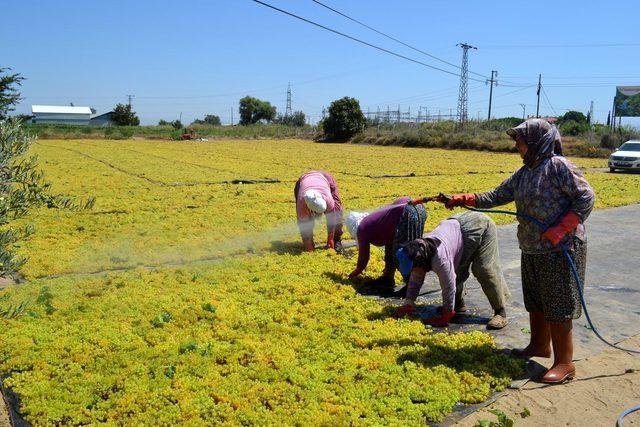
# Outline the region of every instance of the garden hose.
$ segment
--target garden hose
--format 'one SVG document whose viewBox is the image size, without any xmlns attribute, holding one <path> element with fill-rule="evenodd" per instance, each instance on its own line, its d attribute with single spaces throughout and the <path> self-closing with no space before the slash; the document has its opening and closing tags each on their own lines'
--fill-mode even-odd
<svg viewBox="0 0 640 427">
<path fill-rule="evenodd" d="M 628 415 L 637 411 L 640 411 L 640 405 L 636 406 L 628 409 L 621 413 L 616 422 L 616 427 L 622 427 L 623 423 L 623 419 Z"/>
<path fill-rule="evenodd" d="M 560 247 L 569 265 L 573 275 L 576 280 L 581 303 L 583 309 L 588 323 L 591 329 L 594 333 L 602 342 L 611 347 L 619 350 L 631 353 L 640 354 L 640 350 L 629 349 L 621 347 L 605 339 L 598 331 L 592 322 L 588 312 L 582 288 L 583 284 L 581 280 L 574 261 L 571 256 L 566 246 L 560 242 Z M 464 205 L 460 205 L 465 209 L 478 212 L 489 213 L 497 213 L 510 215 L 523 218 L 530 221 L 540 228 L 544 233 L 549 227 L 538 219 L 524 213 L 502 210 L 484 209 L 476 208 Z M 640 405 L 628 409 L 621 413 L 617 419 L 616 427 L 621 427 L 625 417 L 630 414 L 640 410 Z M 445 202 L 451 199 L 449 197 L 441 193 L 438 197 L 439 200 Z"/>
</svg>

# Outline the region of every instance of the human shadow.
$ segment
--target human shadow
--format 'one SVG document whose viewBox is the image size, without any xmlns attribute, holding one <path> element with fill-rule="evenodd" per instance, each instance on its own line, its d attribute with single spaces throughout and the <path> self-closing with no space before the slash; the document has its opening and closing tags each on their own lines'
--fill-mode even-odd
<svg viewBox="0 0 640 427">
<path fill-rule="evenodd" d="M 450 321 L 450 326 L 451 330 L 460 329 L 466 325 L 483 325 L 487 324 L 490 318 L 473 314 L 459 313 Z M 383 305 L 379 311 L 367 315 L 367 320 L 383 320 L 387 318 L 393 317 L 398 307 L 398 304 L 402 304 L 403 299 L 395 298 L 383 298 L 387 302 L 393 302 L 397 305 Z M 441 314 L 440 310 L 441 306 L 436 304 L 431 304 L 427 305 L 417 305 L 412 318 L 416 320 L 423 320 L 435 317 Z"/>
<path fill-rule="evenodd" d="M 339 284 L 353 287 L 353 284 L 348 278 L 334 272 L 330 272 L 326 271 L 322 273 L 322 276 L 331 280 L 334 282 Z"/>
<path fill-rule="evenodd" d="M 397 364 L 403 364 L 409 362 L 425 367 L 432 368 L 444 366 L 459 371 L 466 371 L 478 375 L 486 374 L 496 377 L 506 377 L 513 378 L 523 373 L 525 365 L 523 361 L 516 358 L 497 349 L 492 345 L 487 343 L 475 344 L 471 342 L 467 343 L 461 343 L 456 347 L 427 338 L 419 349 L 413 349 L 400 354 L 397 358 Z"/>
<path fill-rule="evenodd" d="M 271 241 L 269 251 L 277 253 L 279 255 L 291 254 L 292 255 L 299 255 L 303 253 L 304 249 L 301 243 L 299 242 L 285 241 L 277 240 L 275 241 Z"/>
</svg>

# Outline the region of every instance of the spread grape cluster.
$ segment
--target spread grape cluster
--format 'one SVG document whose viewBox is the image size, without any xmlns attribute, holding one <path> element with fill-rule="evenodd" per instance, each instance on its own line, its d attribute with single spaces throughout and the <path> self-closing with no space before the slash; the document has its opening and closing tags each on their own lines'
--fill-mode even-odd
<svg viewBox="0 0 640 427">
<path fill-rule="evenodd" d="M 493 390 L 502 390 L 522 368 L 521 363 L 497 352 L 491 336 L 480 332 L 453 334 L 437 333 L 416 320 L 393 320 L 388 307 L 357 295 L 346 277 L 356 261 L 329 251 L 302 253 L 295 221 L 293 186 L 300 173 L 321 167 L 336 176 L 346 209 L 371 210 L 403 195 L 422 196 L 442 191 L 447 193 L 491 189 L 521 164 L 516 155 L 406 148 L 317 144 L 306 141 L 217 141 L 199 144 L 151 141 L 66 140 L 37 142 L 34 147 L 54 189 L 72 195 L 97 197 L 94 210 L 76 213 L 39 211 L 30 219 L 38 233 L 20 249 L 31 259 L 23 271 L 29 282 L 0 290 L 0 369 L 5 385 L 20 397 L 20 414 L 33 425 L 117 422 L 128 424 L 382 424 L 418 425 L 442 419 L 458 405 L 484 401 Z M 601 207 L 640 201 L 640 193 L 631 176 L 587 173 Z M 374 277 L 382 271 L 383 253 L 375 250 L 365 277 Z M 448 214 L 441 206 L 429 205 L 428 229 Z M 598 160 L 578 159 L 578 166 L 599 167 Z M 323 229 L 317 228 L 317 242 L 324 242 Z M 497 223 L 511 219 L 496 216 Z"/>
</svg>

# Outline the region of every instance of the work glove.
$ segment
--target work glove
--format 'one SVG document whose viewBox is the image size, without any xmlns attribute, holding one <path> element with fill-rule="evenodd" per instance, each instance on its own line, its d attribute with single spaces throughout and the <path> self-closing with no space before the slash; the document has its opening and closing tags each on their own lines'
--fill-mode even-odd
<svg viewBox="0 0 640 427">
<path fill-rule="evenodd" d="M 325 249 L 335 249 L 335 243 L 333 235 L 329 235 L 327 239 L 327 243 Z"/>
<path fill-rule="evenodd" d="M 401 318 L 406 317 L 410 317 L 414 314 L 415 310 L 415 307 L 411 304 L 405 304 L 397 309 L 393 315 L 393 317 L 398 319 Z"/>
<path fill-rule="evenodd" d="M 449 200 L 445 203 L 445 207 L 450 210 L 457 206 L 461 206 L 464 205 L 472 207 L 476 207 L 476 199 L 475 194 L 471 193 L 467 193 L 465 194 L 460 194 L 452 195 Z"/>
<path fill-rule="evenodd" d="M 349 279 L 353 279 L 362 273 L 363 270 L 356 268 L 356 269 L 352 271 L 349 275 Z"/>
<path fill-rule="evenodd" d="M 570 211 L 567 215 L 562 218 L 557 225 L 549 228 L 541 235 L 551 242 L 555 246 L 557 246 L 567 234 L 571 233 L 580 224 L 581 220 L 579 216 L 573 211 Z"/>
<path fill-rule="evenodd" d="M 452 310 L 442 308 L 442 314 L 439 316 L 423 320 L 424 324 L 433 326 L 434 327 L 444 327 L 448 326 L 451 319 L 455 316 L 456 312 Z"/>
<path fill-rule="evenodd" d="M 314 239 L 303 239 L 304 250 L 308 252 L 310 252 L 314 251 L 315 247 L 313 240 Z"/>
</svg>

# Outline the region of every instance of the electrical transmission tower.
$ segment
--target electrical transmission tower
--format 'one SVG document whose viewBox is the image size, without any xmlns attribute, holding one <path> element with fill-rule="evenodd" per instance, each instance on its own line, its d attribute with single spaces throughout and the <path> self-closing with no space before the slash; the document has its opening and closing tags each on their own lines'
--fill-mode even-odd
<svg viewBox="0 0 640 427">
<path fill-rule="evenodd" d="M 476 49 L 478 48 L 465 43 L 460 43 L 456 46 L 460 46 L 463 50 L 459 92 L 458 105 L 458 119 L 461 124 L 464 124 L 468 118 L 468 49 Z"/>
<path fill-rule="evenodd" d="M 287 92 L 286 108 L 285 111 L 285 117 L 292 115 L 291 96 L 291 87 L 289 82 Z"/>
</svg>

